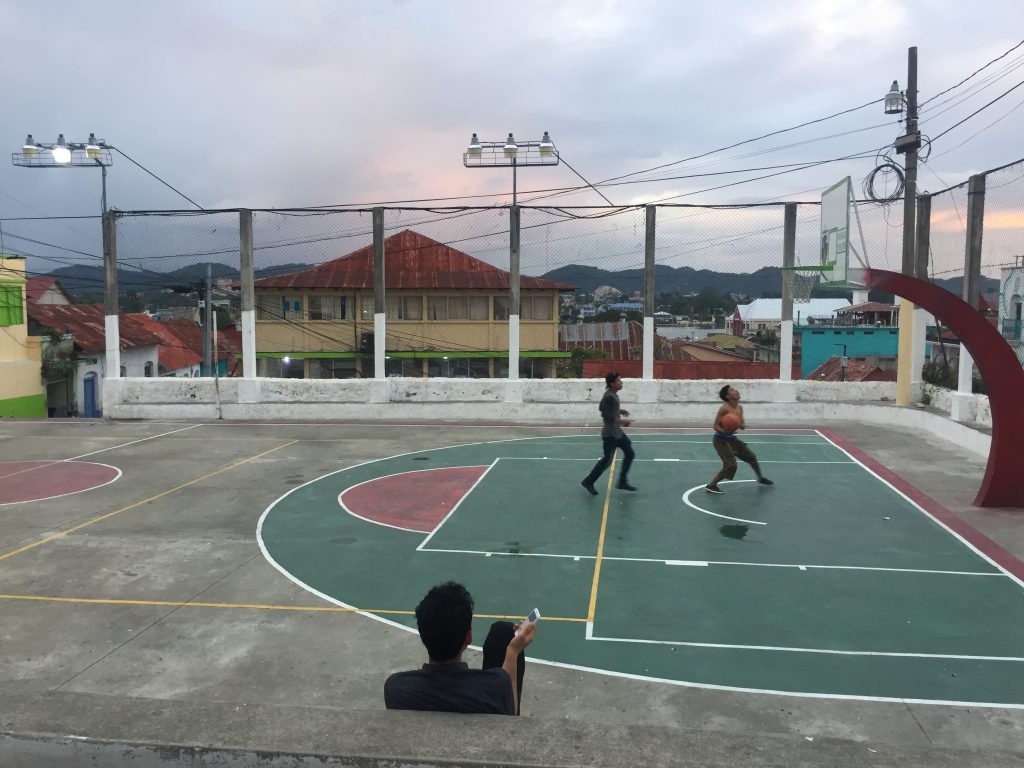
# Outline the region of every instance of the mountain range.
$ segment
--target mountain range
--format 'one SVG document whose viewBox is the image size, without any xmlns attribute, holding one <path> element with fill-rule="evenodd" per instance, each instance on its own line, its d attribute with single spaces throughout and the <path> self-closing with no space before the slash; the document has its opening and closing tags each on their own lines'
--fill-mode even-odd
<svg viewBox="0 0 1024 768">
<path fill-rule="evenodd" d="M 655 289 L 657 293 L 693 294 L 707 287 L 724 294 L 737 294 L 755 298 L 780 295 L 782 270 L 776 267 L 764 267 L 749 273 L 732 273 L 686 267 L 655 265 Z M 567 265 L 545 273 L 541 277 L 575 286 L 577 293 L 592 293 L 601 286 L 612 286 L 627 296 L 643 292 L 644 278 L 642 269 L 612 271 L 585 265 Z M 168 272 L 118 268 L 119 292 L 134 291 L 140 295 L 160 293 L 176 287 L 182 288 L 200 285 L 206 276 L 207 264 L 199 263 Z M 48 274 L 58 279 L 69 294 L 76 296 L 104 291 L 104 272 L 102 266 L 74 265 L 59 268 Z M 291 263 L 256 269 L 255 276 L 260 278 L 309 268 L 309 264 Z M 212 263 L 213 278 L 240 279 L 237 269 L 221 263 Z M 957 295 L 962 295 L 962 277 L 932 281 Z M 998 292 L 1000 281 L 982 276 L 980 284 L 981 293 Z"/>
</svg>

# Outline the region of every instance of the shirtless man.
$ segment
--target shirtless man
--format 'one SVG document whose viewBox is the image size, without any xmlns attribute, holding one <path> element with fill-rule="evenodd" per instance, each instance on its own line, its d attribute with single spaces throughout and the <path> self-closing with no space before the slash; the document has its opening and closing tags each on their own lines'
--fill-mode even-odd
<svg viewBox="0 0 1024 768">
<path fill-rule="evenodd" d="M 745 429 L 745 424 L 742 407 L 739 403 L 741 393 L 729 385 L 724 385 L 719 392 L 719 396 L 724 402 L 715 416 L 713 446 L 724 464 L 721 469 L 705 488 L 708 493 L 719 494 L 725 493 L 717 484 L 723 480 L 732 480 L 737 470 L 737 458 L 749 464 L 755 472 L 759 484 L 769 486 L 774 482 L 762 475 L 756 456 L 742 440 L 735 435 L 735 430 L 731 430 L 722 423 L 722 418 L 728 414 L 735 414 L 740 420 L 739 429 Z"/>
</svg>

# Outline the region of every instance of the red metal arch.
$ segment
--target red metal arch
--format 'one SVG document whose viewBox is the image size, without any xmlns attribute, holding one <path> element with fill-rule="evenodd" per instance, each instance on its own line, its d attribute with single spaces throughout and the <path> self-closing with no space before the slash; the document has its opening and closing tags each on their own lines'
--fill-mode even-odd
<svg viewBox="0 0 1024 768">
<path fill-rule="evenodd" d="M 864 279 L 868 287 L 893 293 L 907 299 L 943 320 L 957 335 L 973 357 L 985 381 L 993 422 L 991 446 L 986 471 L 974 503 L 981 507 L 1003 507 L 1024 508 L 1024 473 L 1016 466 L 1020 456 L 1014 444 L 1024 433 L 1024 407 L 1020 404 L 1024 393 L 1024 369 L 1010 347 L 995 328 L 975 309 L 947 290 L 911 276 L 882 270 L 865 270 Z"/>
</svg>

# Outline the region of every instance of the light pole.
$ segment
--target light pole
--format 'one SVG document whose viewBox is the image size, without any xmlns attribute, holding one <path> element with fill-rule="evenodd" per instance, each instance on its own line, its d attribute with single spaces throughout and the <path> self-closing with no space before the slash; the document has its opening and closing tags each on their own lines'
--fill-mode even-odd
<svg viewBox="0 0 1024 768">
<path fill-rule="evenodd" d="M 91 132 L 86 142 L 67 142 L 63 134 L 59 134 L 56 143 L 41 143 L 34 140 L 30 133 L 21 151 L 12 153 L 12 163 L 17 166 L 33 168 L 66 168 L 71 167 L 100 168 L 102 176 L 101 211 L 105 215 L 107 211 L 106 176 L 106 168 L 112 165 L 111 146 Z"/>
<path fill-rule="evenodd" d="M 470 143 L 463 155 L 464 166 L 468 168 L 511 167 L 513 172 L 513 192 L 509 215 L 510 246 L 509 251 L 509 301 L 508 318 L 509 324 L 508 377 L 510 381 L 519 380 L 519 330 L 520 288 L 520 219 L 517 201 L 517 167 L 522 166 L 554 166 L 559 164 L 559 154 L 546 130 L 540 141 L 517 142 L 510 131 L 505 142 L 480 142 L 476 133 L 472 134 Z"/>
<path fill-rule="evenodd" d="M 504 142 L 488 141 L 480 142 L 476 133 L 472 134 L 471 140 L 463 156 L 464 166 L 468 168 L 511 167 L 513 172 L 513 193 L 512 204 L 517 205 L 517 168 L 521 166 L 554 166 L 559 164 L 559 154 L 546 130 L 540 141 L 517 142 L 511 131 Z"/>
<path fill-rule="evenodd" d="M 120 378 L 120 343 L 119 338 L 116 257 L 116 240 L 113 221 L 107 212 L 106 170 L 112 163 L 111 146 L 91 132 L 86 142 L 67 142 L 62 132 L 55 143 L 37 143 L 29 133 L 20 152 L 12 153 L 12 163 L 17 166 L 33 168 L 100 168 L 102 183 L 101 202 L 102 224 L 101 229 L 105 279 L 106 378 Z"/>
</svg>

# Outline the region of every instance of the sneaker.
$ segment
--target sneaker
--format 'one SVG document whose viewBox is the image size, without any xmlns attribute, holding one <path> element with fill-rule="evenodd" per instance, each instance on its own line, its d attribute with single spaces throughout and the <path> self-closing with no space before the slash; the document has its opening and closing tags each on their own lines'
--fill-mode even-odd
<svg viewBox="0 0 1024 768">
<path fill-rule="evenodd" d="M 616 487 L 619 489 L 629 491 L 637 491 L 638 489 L 634 486 L 631 485 L 624 481 L 620 481 Z"/>
<path fill-rule="evenodd" d="M 769 486 L 774 485 L 773 481 L 763 476 L 757 479 L 759 484 Z"/>
<path fill-rule="evenodd" d="M 581 482 L 582 487 L 586 489 L 591 495 L 599 495 L 597 490 L 592 483 L 585 480 Z"/>
<path fill-rule="evenodd" d="M 706 492 L 714 494 L 722 494 L 725 492 L 716 484 L 708 484 L 705 488 Z"/>
</svg>

